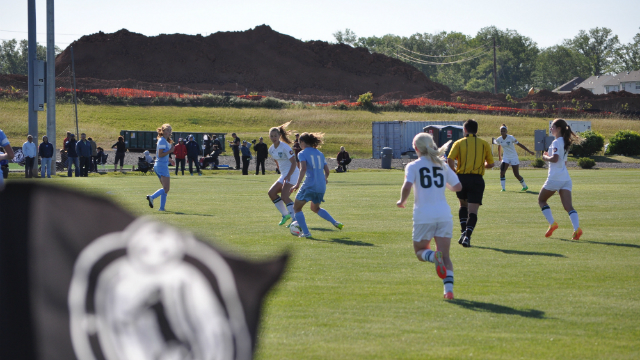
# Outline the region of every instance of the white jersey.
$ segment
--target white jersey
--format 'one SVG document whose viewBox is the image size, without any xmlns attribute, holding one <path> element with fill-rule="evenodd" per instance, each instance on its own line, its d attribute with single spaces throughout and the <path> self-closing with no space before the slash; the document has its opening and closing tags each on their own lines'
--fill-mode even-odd
<svg viewBox="0 0 640 360">
<path fill-rule="evenodd" d="M 291 147 L 287 144 L 281 141 L 276 149 L 272 143 L 268 151 L 271 156 L 278 164 L 281 174 L 286 175 L 290 171 L 291 165 L 290 159 L 295 156 L 295 154 Z"/>
<path fill-rule="evenodd" d="M 502 147 L 503 151 L 503 158 L 510 159 L 518 159 L 518 155 L 515 148 L 515 145 L 520 143 L 511 135 L 507 135 L 505 139 L 501 136 L 497 138 L 494 142 Z"/>
<path fill-rule="evenodd" d="M 455 172 L 450 169 L 448 165 L 441 166 L 424 157 L 418 159 L 408 164 L 405 169 L 405 181 L 413 184 L 414 195 L 413 224 L 421 224 L 438 222 L 443 221 L 452 221 L 451 210 L 446 200 L 445 194 L 446 184 L 454 186 L 460 182 Z"/>
<path fill-rule="evenodd" d="M 564 148 L 564 138 L 560 137 L 554 140 L 548 150 L 548 156 L 552 158 L 555 154 L 559 154 L 559 160 L 555 163 L 549 162 L 548 180 L 553 180 L 566 181 L 571 180 L 565 163 L 567 159 L 567 152 Z"/>
</svg>

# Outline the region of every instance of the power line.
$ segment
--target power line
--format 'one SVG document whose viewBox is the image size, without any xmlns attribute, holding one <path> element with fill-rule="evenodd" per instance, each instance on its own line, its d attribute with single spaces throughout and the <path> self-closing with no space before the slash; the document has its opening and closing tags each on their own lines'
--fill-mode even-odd
<svg viewBox="0 0 640 360">
<path fill-rule="evenodd" d="M 423 54 L 416 52 L 410 50 L 405 48 L 400 45 L 395 45 L 398 47 L 404 50 L 421 56 L 428 57 L 440 58 L 443 57 L 454 57 L 473 52 L 479 49 L 488 47 L 485 45 L 483 45 L 474 49 L 461 53 L 454 55 L 441 55 L 443 56 L 429 55 Z"/>
<path fill-rule="evenodd" d="M 22 33 L 29 33 L 26 31 L 22 31 L 4 30 L 0 30 L 0 32 L 5 32 Z M 61 35 L 78 36 L 83 36 L 83 34 L 71 34 L 55 33 L 55 35 Z M 47 34 L 45 33 L 40 32 L 36 34 L 45 35 Z"/>
<path fill-rule="evenodd" d="M 448 65 L 453 64 L 460 63 L 472 60 L 484 55 L 488 54 L 492 51 L 486 51 L 484 52 L 472 57 L 451 62 L 432 62 L 426 61 L 419 59 L 414 58 L 410 56 L 398 53 L 397 56 L 402 59 L 420 64 L 429 65 Z"/>
</svg>

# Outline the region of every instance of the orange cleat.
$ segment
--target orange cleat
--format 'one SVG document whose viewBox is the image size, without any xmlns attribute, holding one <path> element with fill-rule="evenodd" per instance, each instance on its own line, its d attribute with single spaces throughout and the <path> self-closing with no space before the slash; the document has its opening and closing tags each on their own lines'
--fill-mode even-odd
<svg viewBox="0 0 640 360">
<path fill-rule="evenodd" d="M 583 233 L 583 232 L 580 227 L 575 231 L 574 232 L 572 238 L 572 240 L 579 240 L 579 239 Z"/>
<path fill-rule="evenodd" d="M 558 228 L 558 226 L 557 222 L 554 222 L 549 228 L 546 233 L 545 236 L 545 237 L 549 238 L 548 237 L 552 236 L 553 232 Z"/>
<path fill-rule="evenodd" d="M 453 300 L 454 298 L 453 292 L 446 292 L 448 293 L 444 294 L 444 299 L 447 300 Z"/>
<path fill-rule="evenodd" d="M 443 262 L 443 257 L 441 252 L 440 251 L 436 251 L 434 255 L 434 260 L 437 274 L 441 279 L 445 279 L 446 275 L 446 268 Z"/>
</svg>

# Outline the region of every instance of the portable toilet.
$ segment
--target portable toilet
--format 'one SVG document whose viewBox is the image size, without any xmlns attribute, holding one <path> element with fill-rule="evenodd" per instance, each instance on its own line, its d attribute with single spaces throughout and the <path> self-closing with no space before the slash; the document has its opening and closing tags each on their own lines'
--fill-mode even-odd
<svg viewBox="0 0 640 360">
<path fill-rule="evenodd" d="M 443 127 L 445 127 L 445 125 L 428 125 L 430 126 L 425 126 L 423 129 L 424 132 L 428 133 L 432 136 L 436 146 L 440 146 L 439 143 L 440 132 Z"/>
<path fill-rule="evenodd" d="M 441 128 L 439 133 L 439 137 L 438 146 L 442 146 L 448 141 L 450 140 L 454 142 L 464 137 L 463 126 L 457 125 L 446 125 Z M 451 145 L 446 152 L 447 157 L 451 147 Z"/>
</svg>

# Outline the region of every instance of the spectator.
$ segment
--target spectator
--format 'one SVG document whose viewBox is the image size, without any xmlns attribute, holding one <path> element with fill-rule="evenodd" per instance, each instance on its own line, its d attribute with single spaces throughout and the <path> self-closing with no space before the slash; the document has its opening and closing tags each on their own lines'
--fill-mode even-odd
<svg viewBox="0 0 640 360">
<path fill-rule="evenodd" d="M 175 146 L 174 150 L 175 160 L 175 173 L 177 176 L 179 167 L 181 167 L 182 175 L 184 175 L 185 165 L 185 158 L 187 155 L 187 149 L 185 144 L 185 140 L 181 138 L 179 138 L 178 142 Z"/>
<path fill-rule="evenodd" d="M 86 134 L 82 132 L 80 141 L 77 142 L 76 147 L 76 151 L 78 155 L 79 159 L 80 167 L 80 176 L 87 177 L 90 164 L 91 156 L 91 146 L 89 142 L 86 138 Z"/>
<path fill-rule="evenodd" d="M 34 162 L 37 158 L 37 151 L 35 143 L 33 141 L 33 136 L 28 134 L 27 141 L 23 144 L 22 151 L 24 156 L 25 162 L 25 178 L 33 178 L 33 172 Z"/>
<path fill-rule="evenodd" d="M 93 172 L 97 172 L 97 164 L 98 160 L 97 153 L 97 145 L 90 136 L 88 140 L 91 146 L 91 162 L 90 166 L 89 171 Z"/>
<path fill-rule="evenodd" d="M 116 148 L 116 151 L 114 163 L 114 173 L 117 169 L 117 163 L 120 162 L 120 170 L 122 173 L 123 169 L 123 165 L 126 151 L 126 144 L 125 144 L 123 136 L 119 136 L 118 141 L 114 144 L 113 144 L 111 148 Z"/>
<path fill-rule="evenodd" d="M 4 174 L 5 168 L 8 177 L 8 161 L 14 158 L 14 152 L 10 144 L 10 143 L 5 134 L 1 129 L 0 131 L 0 146 L 3 146 L 4 153 L 0 153 L 0 163 L 2 163 L 2 167 L 3 175 L 0 179 L 0 190 L 4 189 L 4 178 L 5 178 Z M 6 163 L 6 167 L 5 167 L 4 161 Z"/>
<path fill-rule="evenodd" d="M 212 147 L 213 143 L 212 136 L 206 135 L 204 135 L 203 140 L 204 149 L 203 152 L 203 156 L 208 156 L 212 151 Z"/>
<path fill-rule="evenodd" d="M 298 153 L 302 150 L 300 145 L 299 142 L 300 135 L 297 132 L 295 135 L 295 140 L 293 145 L 292 146 L 293 151 L 294 149 L 295 155 L 295 156 L 298 168 L 300 168 L 300 164 L 298 160 Z"/>
<path fill-rule="evenodd" d="M 76 151 L 76 146 L 77 142 L 75 138 L 75 134 L 70 134 L 69 139 L 64 145 L 67 152 L 68 158 L 67 163 L 68 161 L 68 177 L 72 177 L 72 165 L 76 166 L 75 167 L 75 176 L 78 177 L 80 176 L 79 162 L 78 155 Z"/>
<path fill-rule="evenodd" d="M 351 159 L 348 152 L 346 152 L 344 146 L 341 146 L 340 151 L 337 156 L 337 159 L 338 165 L 336 169 L 337 172 L 346 172 L 347 170 L 347 166 L 351 161 Z"/>
<path fill-rule="evenodd" d="M 242 160 L 243 166 L 242 171 L 242 175 L 248 175 L 248 170 L 250 162 L 250 161 L 252 157 L 250 150 L 251 145 L 246 141 L 242 141 L 241 151 L 242 153 Z"/>
<path fill-rule="evenodd" d="M 188 141 L 186 145 L 188 162 L 189 164 L 189 171 L 192 177 L 193 175 L 193 163 L 195 163 L 196 169 L 200 177 L 202 174 L 199 166 L 198 157 L 199 151 L 199 147 L 192 134 L 188 136 Z"/>
<path fill-rule="evenodd" d="M 46 170 L 47 178 L 51 178 L 51 164 L 54 151 L 53 145 L 48 141 L 48 137 L 46 135 L 42 137 L 42 142 L 39 146 L 39 155 L 41 158 L 41 178 L 45 178 L 45 168 Z"/>
<path fill-rule="evenodd" d="M 105 162 L 103 160 L 105 156 L 104 151 L 105 150 L 101 147 L 97 147 L 97 152 L 96 156 L 97 160 L 96 165 L 96 172 L 98 172 L 98 164 L 103 164 L 104 166 Z"/>
<path fill-rule="evenodd" d="M 66 132 L 66 136 L 64 140 L 63 141 L 63 150 L 65 150 L 66 152 L 67 148 L 66 150 L 66 145 L 70 138 L 71 133 L 72 132 L 68 131 Z"/>
<path fill-rule="evenodd" d="M 212 144 L 213 151 L 211 155 L 213 159 L 213 169 L 217 171 L 219 163 L 219 158 L 218 158 L 222 150 L 222 146 L 220 141 L 215 134 L 214 136 L 213 134 L 213 146 Z"/>
<path fill-rule="evenodd" d="M 143 154 L 144 154 L 145 161 L 150 164 L 153 163 L 154 163 L 154 159 L 150 156 L 150 154 L 148 150 L 145 150 Z"/>
<path fill-rule="evenodd" d="M 232 133 L 232 136 L 234 140 L 229 142 L 230 147 L 231 146 L 236 163 L 236 165 L 235 169 L 238 170 L 240 169 L 240 162 L 239 149 L 241 142 L 240 138 L 238 137 L 237 137 L 236 133 Z"/>
<path fill-rule="evenodd" d="M 258 175 L 260 167 L 262 167 L 262 175 L 265 175 L 265 162 L 268 156 L 268 149 L 267 145 L 263 141 L 263 137 L 260 137 L 258 143 L 254 145 L 254 149 L 256 153 L 256 175 Z"/>
</svg>

